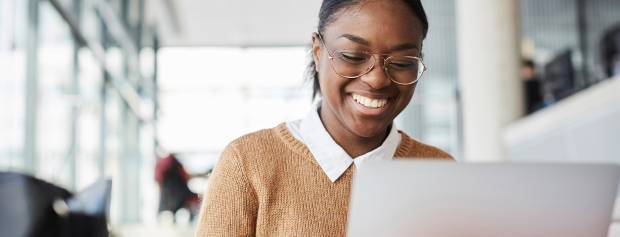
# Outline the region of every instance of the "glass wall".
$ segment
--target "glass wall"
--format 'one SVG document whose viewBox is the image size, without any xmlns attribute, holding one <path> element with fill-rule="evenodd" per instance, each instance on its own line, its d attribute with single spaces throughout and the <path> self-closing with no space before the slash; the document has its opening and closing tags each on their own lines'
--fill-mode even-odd
<svg viewBox="0 0 620 237">
<path fill-rule="evenodd" d="M 21 171 L 25 170 L 25 165 L 23 157 L 24 140 L 25 132 L 25 101 L 26 97 L 25 93 L 26 71 L 26 45 L 28 14 L 28 1 L 16 0 L 4 0 L 0 2 L 0 111 L 5 111 L 0 114 L 0 154 L 0 169 Z"/>
<path fill-rule="evenodd" d="M 152 187 L 157 185 L 153 179 L 155 152 L 154 114 L 158 104 L 154 99 L 156 94 L 154 53 L 157 49 L 154 23 L 144 23 L 145 0 L 100 1 L 96 0 L 2 0 L 0 4 L 0 112 L 0 172 L 25 172 L 74 192 L 79 191 L 98 180 L 108 178 L 112 179 L 113 186 L 110 221 L 114 224 L 132 223 L 153 217 L 143 217 L 144 211 L 141 204 L 145 198 L 157 199 L 143 194 L 152 192 Z"/>
<path fill-rule="evenodd" d="M 71 31 L 68 25 L 49 1 L 38 1 L 38 15 L 37 76 L 38 86 L 37 97 L 36 146 L 37 175 L 43 179 L 52 181 L 70 189 L 75 190 L 74 180 L 75 170 L 74 164 L 76 147 L 73 123 L 77 115 L 76 111 L 79 98 L 75 87 L 74 66 L 74 57 L 75 49 Z"/>
</svg>

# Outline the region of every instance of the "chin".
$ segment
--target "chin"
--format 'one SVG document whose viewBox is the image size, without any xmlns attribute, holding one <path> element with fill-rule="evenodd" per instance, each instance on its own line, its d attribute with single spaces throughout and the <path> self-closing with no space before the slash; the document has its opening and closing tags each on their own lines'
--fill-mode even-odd
<svg viewBox="0 0 620 237">
<path fill-rule="evenodd" d="M 385 131 L 391 122 L 390 123 L 384 124 L 366 123 L 350 124 L 350 126 L 347 126 L 351 132 L 358 136 L 363 137 L 374 137 L 379 135 L 384 131 Z"/>
</svg>

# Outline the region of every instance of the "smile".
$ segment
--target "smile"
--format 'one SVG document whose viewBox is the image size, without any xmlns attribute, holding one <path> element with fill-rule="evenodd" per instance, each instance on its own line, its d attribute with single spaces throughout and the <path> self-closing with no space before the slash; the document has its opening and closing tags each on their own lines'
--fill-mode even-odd
<svg viewBox="0 0 620 237">
<path fill-rule="evenodd" d="M 380 108 L 384 106 L 385 106 L 388 101 L 388 99 L 387 98 L 381 99 L 374 99 L 366 97 L 356 94 L 352 93 L 352 96 L 355 101 L 364 106 L 370 108 Z"/>
</svg>

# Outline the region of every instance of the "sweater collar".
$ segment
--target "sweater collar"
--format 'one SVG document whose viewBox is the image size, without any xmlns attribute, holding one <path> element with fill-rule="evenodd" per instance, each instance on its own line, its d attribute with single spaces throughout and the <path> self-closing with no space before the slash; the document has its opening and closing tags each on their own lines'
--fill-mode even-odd
<svg viewBox="0 0 620 237">
<path fill-rule="evenodd" d="M 349 168 L 351 164 L 355 164 L 355 168 L 361 168 L 369 161 L 391 160 L 394 156 L 397 149 L 403 138 L 401 134 L 397 131 L 396 125 L 392 123 L 388 136 L 381 146 L 369 152 L 354 159 L 347 154 L 342 147 L 337 144 L 326 130 L 318 114 L 322 101 L 321 98 L 313 104 L 309 114 L 303 119 L 286 123 L 288 129 L 295 138 L 308 147 L 309 150 L 330 180 L 334 182 Z"/>
</svg>

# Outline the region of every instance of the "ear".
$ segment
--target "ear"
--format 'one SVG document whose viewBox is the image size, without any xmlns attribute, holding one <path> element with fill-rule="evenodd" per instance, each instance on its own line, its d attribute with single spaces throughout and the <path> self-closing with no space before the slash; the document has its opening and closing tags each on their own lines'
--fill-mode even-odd
<svg viewBox="0 0 620 237">
<path fill-rule="evenodd" d="M 312 36 L 312 49 L 313 57 L 315 64 L 315 69 L 318 73 L 320 62 L 320 55 L 322 51 L 321 49 L 322 45 L 321 40 L 318 35 L 317 33 L 313 33 Z"/>
</svg>

